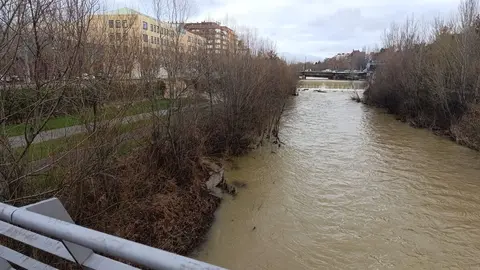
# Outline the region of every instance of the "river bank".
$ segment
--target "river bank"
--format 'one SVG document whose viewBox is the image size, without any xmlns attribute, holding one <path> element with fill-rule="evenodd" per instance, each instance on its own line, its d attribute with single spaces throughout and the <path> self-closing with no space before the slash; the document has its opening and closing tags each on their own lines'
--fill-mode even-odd
<svg viewBox="0 0 480 270">
<path fill-rule="evenodd" d="M 357 102 L 361 102 L 369 106 L 371 106 L 385 109 L 388 113 L 393 115 L 396 120 L 403 122 L 414 128 L 426 129 L 436 135 L 450 140 L 458 144 L 480 152 L 480 106 L 473 104 L 469 104 L 464 108 L 453 108 L 457 110 L 463 111 L 456 116 L 442 117 L 442 120 L 436 117 L 442 112 L 437 112 L 432 116 L 427 113 L 420 108 L 415 114 L 407 111 L 393 109 L 392 106 L 399 107 L 403 107 L 407 104 L 402 104 L 402 103 L 394 105 L 377 101 L 373 101 L 371 90 L 367 89 L 362 98 L 356 99 Z"/>
<path fill-rule="evenodd" d="M 241 189 L 245 187 L 241 181 L 237 182 L 232 179 L 228 181 L 224 177 L 224 171 L 235 167 L 231 160 L 247 155 L 259 144 L 256 143 L 245 149 L 239 156 L 230 155 L 202 157 L 194 161 L 192 179 L 185 184 L 180 184 L 177 180 L 166 177 L 165 169 L 154 170 L 150 167 L 151 163 L 145 157 L 145 149 L 139 149 L 118 160 L 110 173 L 115 179 L 117 203 L 103 206 L 105 210 L 92 216 L 79 220 L 79 224 L 131 240 L 152 246 L 181 255 L 189 255 L 202 244 L 204 243 L 215 219 L 215 214 L 224 199 L 230 200 L 237 195 L 237 188 Z M 265 140 L 263 143 L 274 148 L 279 146 Z M 92 209 L 89 205 L 85 207 Z"/>
<path fill-rule="evenodd" d="M 163 171 L 151 172 L 147 162 L 143 160 L 143 152 L 141 150 L 131 156 L 119 161 L 115 170 L 120 193 L 116 194 L 119 198 L 118 203 L 93 220 L 83 220 L 83 225 L 128 239 L 182 255 L 187 255 L 202 242 L 214 219 L 214 214 L 221 200 L 210 193 L 206 187 L 206 183 L 211 173 L 211 169 L 198 167 L 190 185 L 179 185 L 177 181 L 165 177 Z"/>
</svg>

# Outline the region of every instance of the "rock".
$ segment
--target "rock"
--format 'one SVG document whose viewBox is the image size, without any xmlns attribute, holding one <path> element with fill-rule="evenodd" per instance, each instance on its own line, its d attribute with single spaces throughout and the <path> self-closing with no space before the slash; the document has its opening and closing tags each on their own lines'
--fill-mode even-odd
<svg viewBox="0 0 480 270">
<path fill-rule="evenodd" d="M 213 195 L 219 198 L 223 198 L 223 191 L 233 196 L 235 196 L 237 193 L 235 186 L 227 184 L 224 177 L 224 169 L 218 165 L 208 160 L 205 159 L 201 160 L 201 165 L 209 169 L 210 169 L 209 174 L 210 175 L 206 183 L 206 187 L 209 192 Z"/>
<path fill-rule="evenodd" d="M 222 169 L 221 168 L 219 172 L 215 172 L 210 176 L 208 181 L 206 183 L 207 189 L 210 190 L 214 189 L 215 188 L 221 184 L 224 180 L 224 170 Z"/>
<path fill-rule="evenodd" d="M 209 160 L 205 158 L 202 158 L 200 162 L 201 165 L 207 168 L 211 171 L 216 172 L 220 172 L 222 169 L 223 171 L 222 167 Z"/>
</svg>

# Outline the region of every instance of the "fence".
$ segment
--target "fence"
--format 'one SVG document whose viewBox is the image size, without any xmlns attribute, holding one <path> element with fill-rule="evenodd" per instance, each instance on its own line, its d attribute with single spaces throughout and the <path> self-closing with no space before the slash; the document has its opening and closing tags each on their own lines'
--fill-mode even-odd
<svg viewBox="0 0 480 270">
<path fill-rule="evenodd" d="M 0 234 L 78 265 L 85 269 L 139 269 L 111 258 L 115 258 L 151 269 L 223 269 L 218 267 L 141 244 L 86 228 L 75 224 L 59 200 L 54 198 L 19 208 L 0 203 Z M 56 269 L 16 251 L 0 245 L 0 270 L 13 269 L 12 265 L 27 269 Z M 106 257 L 96 253 L 112 257 Z"/>
</svg>

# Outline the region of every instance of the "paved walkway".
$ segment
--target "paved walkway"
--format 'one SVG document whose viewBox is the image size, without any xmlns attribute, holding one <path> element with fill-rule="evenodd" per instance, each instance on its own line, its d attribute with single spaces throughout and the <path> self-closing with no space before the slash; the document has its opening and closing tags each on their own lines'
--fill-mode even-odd
<svg viewBox="0 0 480 270">
<path fill-rule="evenodd" d="M 77 125 L 63 128 L 44 131 L 40 132 L 34 139 L 33 144 L 61 138 L 67 137 L 87 132 L 85 125 Z M 121 125 L 137 122 L 151 117 L 151 113 L 145 113 L 141 114 L 128 116 L 111 120 L 107 120 L 99 122 L 99 126 L 110 124 L 114 121 Z M 9 141 L 12 147 L 12 148 L 16 148 L 25 146 L 27 145 L 24 134 L 19 136 L 9 137 Z M 157 112 L 158 116 L 166 115 L 167 111 L 166 110 L 162 110 Z M 92 123 L 89 124 L 92 125 Z"/>
</svg>

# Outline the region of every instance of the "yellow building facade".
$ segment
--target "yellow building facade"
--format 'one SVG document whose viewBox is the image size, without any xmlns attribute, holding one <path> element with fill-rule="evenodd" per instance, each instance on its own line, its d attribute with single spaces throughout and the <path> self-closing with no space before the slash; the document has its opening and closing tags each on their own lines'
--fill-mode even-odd
<svg viewBox="0 0 480 270">
<path fill-rule="evenodd" d="M 96 29 L 108 35 L 108 41 L 112 43 L 116 41 L 128 41 L 128 43 L 138 43 L 145 47 L 153 48 L 170 47 L 174 45 L 174 41 L 179 35 L 179 43 L 184 51 L 193 51 L 206 45 L 206 39 L 199 35 L 187 31 L 182 28 L 170 23 L 162 22 L 154 18 L 129 8 L 123 8 L 110 12 L 93 16 L 92 23 Z"/>
<path fill-rule="evenodd" d="M 93 16 L 91 21 L 90 32 L 89 36 L 91 43 L 122 47 L 124 52 L 135 50 L 146 51 L 153 53 L 162 53 L 177 49 L 186 53 L 194 53 L 200 49 L 205 48 L 207 42 L 205 38 L 185 30 L 177 24 L 173 24 L 162 22 L 157 19 L 128 8 L 123 8 L 117 10 Z M 136 63 L 133 77 L 141 77 L 139 69 L 139 63 Z"/>
</svg>

